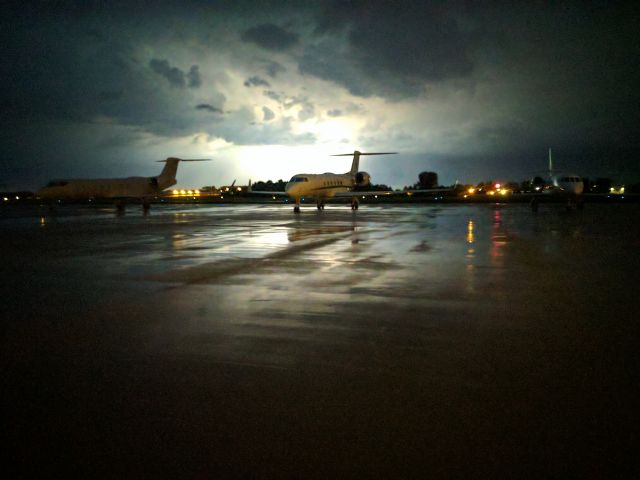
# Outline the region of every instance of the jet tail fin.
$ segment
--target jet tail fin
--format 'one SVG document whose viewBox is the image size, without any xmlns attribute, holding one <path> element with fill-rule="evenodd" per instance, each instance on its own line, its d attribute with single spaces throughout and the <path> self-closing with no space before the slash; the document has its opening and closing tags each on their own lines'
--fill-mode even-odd
<svg viewBox="0 0 640 480">
<path fill-rule="evenodd" d="M 360 156 L 367 155 L 380 155 L 397 154 L 397 152 L 378 152 L 364 153 L 356 150 L 352 153 L 341 154 L 331 155 L 334 156 L 353 156 L 352 165 L 349 173 L 354 176 L 358 172 L 359 168 L 359 162 Z"/>
<path fill-rule="evenodd" d="M 176 183 L 176 175 L 179 162 L 191 161 L 208 161 L 211 159 L 182 159 L 174 157 L 170 157 L 164 160 L 160 160 L 157 162 L 164 162 L 165 165 L 161 173 L 157 177 L 157 182 L 159 186 L 163 189 Z"/>
</svg>

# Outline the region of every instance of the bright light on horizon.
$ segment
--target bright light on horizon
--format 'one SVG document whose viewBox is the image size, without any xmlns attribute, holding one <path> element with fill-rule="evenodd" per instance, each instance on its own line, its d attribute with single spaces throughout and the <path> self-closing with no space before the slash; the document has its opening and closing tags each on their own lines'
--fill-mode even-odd
<svg viewBox="0 0 640 480">
<path fill-rule="evenodd" d="M 250 172 L 249 176 L 255 181 L 268 180 L 275 181 L 279 179 L 287 180 L 299 173 L 322 173 L 326 172 L 343 173 L 349 171 L 351 164 L 351 157 L 332 157 L 331 155 L 346 153 L 353 147 L 345 147 L 341 150 L 333 144 L 328 145 L 310 145 L 293 147 L 278 145 L 268 145 L 239 147 L 237 153 L 237 164 L 242 171 Z"/>
</svg>

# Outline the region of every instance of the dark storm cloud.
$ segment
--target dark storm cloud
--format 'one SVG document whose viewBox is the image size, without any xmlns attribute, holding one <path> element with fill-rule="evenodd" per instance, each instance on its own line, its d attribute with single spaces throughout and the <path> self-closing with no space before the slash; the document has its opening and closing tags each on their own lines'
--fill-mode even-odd
<svg viewBox="0 0 640 480">
<path fill-rule="evenodd" d="M 286 94 L 268 90 L 263 92 L 266 97 L 277 102 L 280 106 L 280 107 L 286 111 L 298 106 L 300 107 L 297 117 L 300 121 L 305 121 L 315 117 L 315 106 L 307 97 L 291 96 L 287 96 Z"/>
<path fill-rule="evenodd" d="M 276 62 L 268 62 L 264 67 L 266 72 L 270 77 L 275 78 L 278 74 L 286 72 L 286 68 L 280 64 Z"/>
<path fill-rule="evenodd" d="M 275 118 L 270 121 L 264 121 L 265 111 L 263 110 L 262 118 L 256 118 L 252 108 L 244 108 L 234 112 L 234 122 L 227 122 L 220 125 L 216 132 L 217 136 L 226 139 L 232 139 L 238 145 L 270 145 L 274 144 L 274 138 L 278 138 L 278 143 L 284 145 L 306 145 L 315 143 L 317 139 L 314 134 L 308 132 L 300 134 L 293 133 L 293 118 L 282 116 L 276 119 Z"/>
<path fill-rule="evenodd" d="M 298 119 L 301 121 L 305 121 L 310 119 L 314 117 L 315 115 L 315 109 L 314 105 L 308 102 L 303 102 L 302 107 L 298 114 Z"/>
<path fill-rule="evenodd" d="M 340 108 L 336 108 L 330 109 L 326 111 L 327 116 L 334 118 L 349 115 L 355 114 L 359 114 L 363 112 L 362 106 L 353 103 L 349 103 Z"/>
<path fill-rule="evenodd" d="M 202 82 L 199 70 L 199 66 L 193 65 L 190 69 L 189 73 L 185 76 L 188 82 L 188 88 L 197 88 L 201 86 Z"/>
<path fill-rule="evenodd" d="M 264 95 L 269 98 L 275 101 L 280 103 L 283 101 L 282 94 L 278 93 L 274 91 L 263 91 Z"/>
<path fill-rule="evenodd" d="M 639 33 L 637 7 L 633 3 L 573 2 L 508 5 L 471 2 L 351 1 L 335 2 L 203 2 L 154 4 L 154 15 L 144 14 L 148 8 L 117 2 L 26 2 L 0 17 L 0 117 L 2 130 L 10 139 L 3 143 L 5 158 L 72 158 L 82 165 L 90 146 L 140 150 L 141 142 L 163 142 L 200 134 L 238 144 L 303 144 L 315 141 L 314 135 L 296 136 L 297 123 L 318 115 L 332 118 L 356 115 L 368 122 L 357 137 L 372 144 L 388 141 L 394 149 L 437 150 L 443 168 L 472 167 L 483 173 L 484 165 L 518 165 L 552 145 L 560 163 L 622 164 L 638 169 L 640 107 Z M 275 118 L 246 99 L 242 81 L 264 90 L 263 100 Z M 101 144 L 90 143 L 103 131 Z M 234 110 L 220 115 L 229 102 Z"/>
<path fill-rule="evenodd" d="M 376 93 L 380 95 L 387 92 L 388 88 L 383 84 L 396 83 L 393 79 L 389 81 L 380 81 L 367 78 L 359 65 L 351 61 L 349 55 L 338 53 L 333 39 L 307 47 L 298 65 L 299 72 L 304 75 L 311 75 L 343 86 L 353 95 L 363 97 L 369 97 Z"/>
<path fill-rule="evenodd" d="M 116 101 L 122 98 L 124 94 L 124 90 L 118 90 L 116 91 L 102 91 L 98 93 L 98 100 L 101 101 Z"/>
<path fill-rule="evenodd" d="M 253 76 L 249 78 L 244 82 L 244 86 L 249 87 L 257 86 L 261 86 L 270 87 L 271 86 L 269 82 L 257 76 Z"/>
<path fill-rule="evenodd" d="M 200 104 L 196 106 L 196 109 L 200 110 L 209 111 L 207 112 L 222 114 L 223 110 L 217 107 L 207 104 Z"/>
<path fill-rule="evenodd" d="M 286 50 L 296 45 L 299 41 L 299 37 L 296 33 L 290 32 L 276 25 L 268 23 L 260 25 L 250 28 L 243 32 L 241 37 L 243 41 L 253 43 L 268 50 L 277 51 L 281 51 Z"/>
<path fill-rule="evenodd" d="M 375 95 L 394 97 L 414 96 L 422 93 L 424 84 L 430 82 L 441 82 L 451 78 L 467 77 L 473 73 L 471 36 L 460 28 L 452 13 L 443 8 L 437 8 L 426 2 L 407 3 L 401 2 L 338 2 L 327 7 L 318 18 L 316 32 L 320 35 L 316 43 L 306 48 L 299 64 L 300 72 L 333 81 L 344 86 L 351 94 L 364 97 Z M 335 40 L 343 35 L 347 43 L 339 43 Z"/>
<path fill-rule="evenodd" d="M 171 67 L 167 60 L 161 60 L 153 58 L 149 63 L 150 68 L 156 73 L 166 78 L 171 86 L 179 88 L 184 88 L 187 86 L 190 88 L 197 88 L 202 84 L 199 72 L 199 68 L 197 65 L 193 65 L 188 73 L 186 74 L 181 70 L 175 67 Z"/>
<path fill-rule="evenodd" d="M 267 122 L 274 119 L 276 117 L 275 116 L 274 112 L 270 109 L 268 107 L 264 106 L 263 109 L 263 119 L 266 123 Z"/>
</svg>

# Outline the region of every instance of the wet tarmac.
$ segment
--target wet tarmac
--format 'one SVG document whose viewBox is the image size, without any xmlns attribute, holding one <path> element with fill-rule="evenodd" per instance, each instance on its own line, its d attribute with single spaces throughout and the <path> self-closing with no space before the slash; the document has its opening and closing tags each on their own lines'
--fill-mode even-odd
<svg viewBox="0 0 640 480">
<path fill-rule="evenodd" d="M 638 268 L 640 264 L 640 205 L 590 205 L 582 212 L 565 212 L 560 205 L 545 205 L 534 215 L 526 205 L 364 206 L 355 214 L 344 206 L 328 206 L 324 213 L 311 208 L 296 216 L 284 205 L 184 206 L 154 206 L 148 215 L 133 207 L 122 217 L 105 208 L 63 207 L 54 215 L 37 207 L 0 208 L 0 248 L 2 252 L 2 316 L 3 427 L 13 476 L 66 474 L 105 478 L 341 478 L 566 477 L 601 478 L 624 466 L 632 467 L 638 440 Z"/>
</svg>

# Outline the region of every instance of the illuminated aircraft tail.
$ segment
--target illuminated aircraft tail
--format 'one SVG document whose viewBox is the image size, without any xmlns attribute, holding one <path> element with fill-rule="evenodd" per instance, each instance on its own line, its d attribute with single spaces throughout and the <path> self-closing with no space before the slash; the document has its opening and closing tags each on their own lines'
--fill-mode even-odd
<svg viewBox="0 0 640 480">
<path fill-rule="evenodd" d="M 178 165 L 180 161 L 207 161 L 211 159 L 182 159 L 174 157 L 170 157 L 165 160 L 160 160 L 157 162 L 164 162 L 165 165 L 161 173 L 156 177 L 158 185 L 163 189 L 175 184 L 177 182 L 176 177 Z"/>
<path fill-rule="evenodd" d="M 359 160 L 360 156 L 367 155 L 380 155 L 395 154 L 398 152 L 386 152 L 364 153 L 356 150 L 352 153 L 331 155 L 334 156 L 349 156 L 353 155 L 352 165 L 349 173 L 354 176 L 358 172 L 359 168 Z"/>
</svg>

